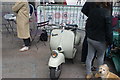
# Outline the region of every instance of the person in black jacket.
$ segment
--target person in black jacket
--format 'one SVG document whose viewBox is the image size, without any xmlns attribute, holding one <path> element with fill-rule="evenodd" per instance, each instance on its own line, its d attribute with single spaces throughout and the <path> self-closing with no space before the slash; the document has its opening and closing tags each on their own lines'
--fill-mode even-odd
<svg viewBox="0 0 120 80">
<path fill-rule="evenodd" d="M 81 55 L 81 62 L 84 64 L 86 62 L 87 54 L 88 53 L 88 42 L 87 42 L 87 35 L 85 34 L 84 40 L 82 45 L 82 55 Z M 82 10 L 80 11 L 88 17 L 88 10 L 90 10 L 93 9 L 93 7 L 95 2 L 89 2 L 89 3 L 87 2 L 86 4 L 88 5 L 83 6 Z M 94 59 L 92 60 L 92 68 L 91 69 L 94 71 L 95 70 L 97 69 L 93 65 L 94 64 L 94 59 L 96 58 L 96 55 L 94 55 Z M 87 6 L 89 6 L 88 8 Z M 89 5 L 88 4 L 89 4 Z M 93 5 L 92 4 L 93 4 Z M 86 9 L 85 9 L 86 8 Z"/>
<path fill-rule="evenodd" d="M 86 33 L 83 41 L 82 48 L 81 61 L 84 65 L 85 64 L 88 52 L 88 47 L 87 36 Z M 92 9 L 94 8 L 94 3 L 96 2 L 89 2 L 88 4 L 88 1 L 85 5 L 85 6 L 83 6 L 82 10 L 80 11 L 88 17 L 88 12 Z M 94 57 L 92 61 L 92 66 L 91 64 L 92 68 L 91 67 L 92 71 L 95 71 L 96 69 L 96 67 L 94 67 L 93 63 L 94 65 L 94 61 L 96 57 L 96 51 Z M 110 4 L 111 14 L 112 16 L 112 3 L 113 5 L 112 1 Z M 86 5 L 86 4 L 87 4 L 88 5 Z M 85 8 L 86 8 L 86 9 L 85 10 Z"/>
<path fill-rule="evenodd" d="M 97 59 L 98 63 L 97 61 L 98 66 L 102 65 L 104 62 L 104 57 L 107 46 L 112 44 L 112 36 L 113 38 L 112 32 L 111 17 L 111 13 L 110 6 L 109 2 L 86 2 L 85 5 L 84 5 L 82 10 L 84 11 L 82 11 L 87 17 L 88 15 L 88 18 L 86 24 L 86 28 L 85 26 L 86 31 L 88 46 L 88 53 L 86 61 L 86 78 L 92 78 L 91 64 L 95 53 L 95 51 L 97 51 L 96 53 Z"/>
</svg>

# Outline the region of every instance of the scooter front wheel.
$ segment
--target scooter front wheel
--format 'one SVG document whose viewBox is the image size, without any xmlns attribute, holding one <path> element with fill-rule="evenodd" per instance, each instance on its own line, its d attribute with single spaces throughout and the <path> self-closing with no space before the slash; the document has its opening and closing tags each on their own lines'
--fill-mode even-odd
<svg viewBox="0 0 120 80">
<path fill-rule="evenodd" d="M 50 76 L 51 80 L 58 80 L 59 77 L 61 73 L 62 69 L 62 64 L 57 67 L 50 67 Z"/>
</svg>

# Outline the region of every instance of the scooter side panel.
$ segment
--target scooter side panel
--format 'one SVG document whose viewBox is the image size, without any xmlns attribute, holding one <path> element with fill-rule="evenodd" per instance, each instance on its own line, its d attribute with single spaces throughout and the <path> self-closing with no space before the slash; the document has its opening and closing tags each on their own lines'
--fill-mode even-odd
<svg viewBox="0 0 120 80">
<path fill-rule="evenodd" d="M 75 45 L 79 45 L 81 41 L 81 35 L 79 31 L 76 31 L 75 41 Z"/>
<path fill-rule="evenodd" d="M 55 58 L 54 58 L 51 56 L 48 63 L 49 67 L 58 67 L 60 64 L 65 63 L 65 58 L 63 54 L 64 53 L 58 53 L 58 56 Z"/>
</svg>

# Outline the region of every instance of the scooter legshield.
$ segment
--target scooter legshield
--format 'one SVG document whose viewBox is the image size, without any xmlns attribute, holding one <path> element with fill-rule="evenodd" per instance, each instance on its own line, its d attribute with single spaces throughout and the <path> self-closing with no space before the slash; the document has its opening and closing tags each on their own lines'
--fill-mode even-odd
<svg viewBox="0 0 120 80">
<path fill-rule="evenodd" d="M 75 34 L 72 32 L 74 31 L 68 30 L 56 29 L 52 31 L 50 41 L 50 46 L 51 50 L 55 50 L 59 48 L 57 47 L 61 47 L 64 52 L 65 58 L 73 59 L 74 55 L 73 57 L 74 51 L 74 44 L 75 40 L 74 42 L 75 38 Z"/>
<path fill-rule="evenodd" d="M 51 56 L 49 60 L 48 65 L 50 67 L 58 67 L 60 64 L 65 63 L 65 58 L 63 54 L 64 53 L 58 53 L 58 56 L 54 58 Z"/>
</svg>

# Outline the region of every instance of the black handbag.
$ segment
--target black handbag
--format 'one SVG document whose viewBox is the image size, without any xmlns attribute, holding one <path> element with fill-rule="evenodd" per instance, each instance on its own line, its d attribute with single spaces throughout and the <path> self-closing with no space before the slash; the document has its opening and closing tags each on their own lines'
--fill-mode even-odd
<svg viewBox="0 0 120 80">
<path fill-rule="evenodd" d="M 47 30 L 43 30 L 43 32 L 40 36 L 40 40 L 43 41 L 47 41 L 48 39 L 48 35 L 46 31 Z"/>
</svg>

